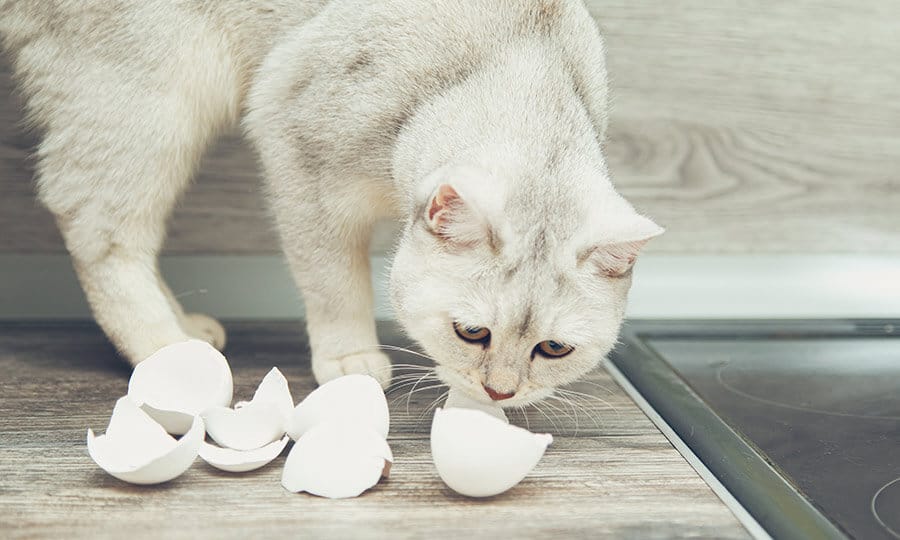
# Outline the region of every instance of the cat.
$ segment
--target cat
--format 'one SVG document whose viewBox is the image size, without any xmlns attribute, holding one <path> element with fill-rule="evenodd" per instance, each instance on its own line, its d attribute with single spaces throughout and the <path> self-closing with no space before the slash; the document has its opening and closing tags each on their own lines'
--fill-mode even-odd
<svg viewBox="0 0 900 540">
<path fill-rule="evenodd" d="M 313 372 L 319 384 L 349 373 L 369 373 L 388 385 L 391 361 L 377 346 L 367 245 L 374 222 L 390 218 L 403 222 L 389 277 L 392 303 L 399 323 L 437 364 L 437 375 L 454 389 L 509 408 L 534 402 L 589 372 L 614 346 L 622 323 L 634 260 L 647 242 L 664 231 L 615 192 L 604 157 L 608 104 L 604 43 L 594 20 L 579 0 L 183 0 L 0 0 L 0 36 L 27 104 L 28 120 L 44 134 L 36 153 L 38 198 L 54 214 L 95 317 L 116 348 L 134 365 L 163 345 L 197 336 L 224 347 L 223 329 L 212 317 L 185 313 L 159 274 L 157 256 L 164 239 L 166 219 L 215 135 L 240 122 L 258 154 L 283 249 L 305 304 Z"/>
</svg>

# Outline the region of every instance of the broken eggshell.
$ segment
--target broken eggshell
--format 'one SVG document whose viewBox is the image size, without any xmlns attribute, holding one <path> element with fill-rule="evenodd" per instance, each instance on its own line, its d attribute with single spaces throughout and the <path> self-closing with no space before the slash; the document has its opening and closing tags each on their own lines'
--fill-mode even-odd
<svg viewBox="0 0 900 540">
<path fill-rule="evenodd" d="M 204 438 L 204 425 L 201 417 L 195 417 L 186 434 L 177 441 L 169 434 L 127 395 L 117 401 L 105 433 L 97 437 L 90 427 L 87 432 L 87 445 L 90 456 L 98 466 L 111 475 L 126 482 L 137 484 L 156 484 L 172 480 L 186 471 L 197 457 L 199 448 Z"/>
<path fill-rule="evenodd" d="M 290 492 L 305 492 L 326 498 L 344 498 L 355 497 L 377 484 L 381 477 L 388 477 L 393 459 L 393 455 L 386 441 L 377 431 L 355 423 L 336 422 L 319 424 L 307 431 L 294 445 L 286 460 L 282 477 L 282 486 Z"/>
<path fill-rule="evenodd" d="M 503 409 L 491 403 L 487 403 L 474 399 L 467 394 L 452 387 L 449 391 L 448 396 L 444 404 L 444 409 L 459 408 L 479 410 L 499 419 L 508 424 L 509 421 Z"/>
<path fill-rule="evenodd" d="M 227 406 L 232 402 L 233 384 L 231 370 L 224 356 L 208 343 L 198 340 L 190 340 L 169 345 L 159 350 L 136 366 L 129 381 L 128 395 L 169 433 L 179 435 L 191 429 L 194 417 L 212 407 Z"/>
<path fill-rule="evenodd" d="M 281 438 L 286 430 L 286 424 L 293 411 L 293 402 L 286 379 L 277 368 L 272 368 L 260 384 L 250 402 L 242 402 L 242 406 L 234 409 L 226 407 L 212 407 L 202 413 L 206 426 L 207 433 L 220 445 L 227 448 L 243 451 L 257 449 Z"/>
<path fill-rule="evenodd" d="M 536 465 L 553 439 L 550 434 L 535 434 L 521 428 L 507 424 L 500 419 L 479 410 L 461 408 L 437 409 L 434 417 L 431 433 L 432 458 L 442 480 L 452 489 L 460 494 L 472 497 L 487 497 L 502 493 L 519 483 Z"/>
<path fill-rule="evenodd" d="M 383 389 L 377 380 L 367 375 L 354 374 L 340 377 L 326 383 L 315 390 L 296 406 L 289 422 L 287 432 L 296 441 L 308 430 L 322 422 L 354 423 L 372 429 L 386 439 L 389 429 L 389 412 L 388 405 Z"/>
<path fill-rule="evenodd" d="M 287 435 L 283 438 L 256 449 L 243 451 L 215 446 L 205 442 L 200 446 L 199 454 L 202 459 L 212 466 L 221 470 L 229 472 L 245 472 L 258 469 L 268 464 L 281 454 L 290 439 Z"/>
</svg>

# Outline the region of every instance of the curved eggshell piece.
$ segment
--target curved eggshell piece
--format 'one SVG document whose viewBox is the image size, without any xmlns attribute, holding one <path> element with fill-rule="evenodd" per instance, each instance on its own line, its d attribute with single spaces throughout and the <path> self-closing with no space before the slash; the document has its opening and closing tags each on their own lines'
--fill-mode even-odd
<svg viewBox="0 0 900 540">
<path fill-rule="evenodd" d="M 502 493 L 515 486 L 534 468 L 552 441 L 552 436 L 548 434 L 535 434 L 521 428 L 507 424 L 502 420 L 480 410 L 460 408 L 437 409 L 434 417 L 431 433 L 431 445 L 433 461 L 442 480 L 452 489 L 460 494 L 472 497 L 487 497 Z"/>
<path fill-rule="evenodd" d="M 171 436 L 130 398 L 126 396 L 117 401 L 106 434 L 98 436 L 89 428 L 87 434 L 87 443 L 89 454 L 96 464 L 111 475 L 126 482 L 137 484 L 158 484 L 178 477 L 188 469 L 196 458 L 205 434 L 203 420 L 199 417 L 195 417 L 187 433 L 177 440 Z"/>
<path fill-rule="evenodd" d="M 265 446 L 282 437 L 285 433 L 283 417 L 275 406 L 266 402 L 253 402 L 237 410 L 225 407 L 215 407 L 207 410 L 202 414 L 208 435 L 220 445 L 227 448 L 242 451 L 253 450 Z"/>
<path fill-rule="evenodd" d="M 383 389 L 376 379 L 367 375 L 354 374 L 340 377 L 326 383 L 315 390 L 296 406 L 287 427 L 287 433 L 296 441 L 308 430 L 320 423 L 354 423 L 373 430 L 386 439 L 389 429 L 389 412 L 388 405 Z"/>
<path fill-rule="evenodd" d="M 344 498 L 355 497 L 377 484 L 380 478 L 388 475 L 393 456 L 388 444 L 379 433 L 354 423 L 329 423 L 317 425 L 306 432 L 294 445 L 285 463 L 282 478 L 282 486 L 290 492 L 305 492 L 326 498 Z"/>
<path fill-rule="evenodd" d="M 164 347 L 137 365 L 129 379 L 128 395 L 171 434 L 181 434 L 190 429 L 194 417 L 212 407 L 230 405 L 233 392 L 232 374 L 226 358 L 208 343 L 198 340 L 189 340 Z"/>
<path fill-rule="evenodd" d="M 245 472 L 258 469 L 268 464 L 280 455 L 289 441 L 290 437 L 284 436 L 283 438 L 257 449 L 245 451 L 219 447 L 204 442 L 199 449 L 199 454 L 202 459 L 215 468 L 229 472 Z"/>
</svg>

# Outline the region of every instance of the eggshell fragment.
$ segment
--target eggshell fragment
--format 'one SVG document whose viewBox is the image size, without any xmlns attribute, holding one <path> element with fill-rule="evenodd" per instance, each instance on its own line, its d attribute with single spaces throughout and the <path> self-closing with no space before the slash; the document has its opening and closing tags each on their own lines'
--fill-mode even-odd
<svg viewBox="0 0 900 540">
<path fill-rule="evenodd" d="M 231 403 L 233 388 L 232 373 L 225 357 L 209 344 L 199 340 L 189 340 L 164 347 L 137 365 L 129 381 L 128 395 L 169 432 L 176 435 L 186 433 L 193 424 L 193 418 L 211 407 L 226 406 Z"/>
<path fill-rule="evenodd" d="M 507 423 L 482 411 L 462 408 L 437 409 L 434 417 L 431 433 L 431 445 L 433 461 L 442 480 L 454 491 L 470 497 L 486 497 L 500 494 L 518 484 L 535 466 L 553 439 L 550 434 L 535 434 Z"/>
<path fill-rule="evenodd" d="M 265 377 L 256 391 L 252 400 L 234 409 L 226 407 L 214 407 L 206 410 L 203 414 L 208 434 L 220 445 L 231 449 L 247 451 L 262 447 L 282 437 L 286 430 L 286 424 L 293 411 L 293 402 L 286 379 L 277 368 L 273 368 Z"/>
<path fill-rule="evenodd" d="M 273 367 L 262 380 L 250 402 L 245 404 L 266 402 L 275 406 L 284 424 L 288 422 L 293 412 L 294 404 L 287 380 L 277 367 Z"/>
<path fill-rule="evenodd" d="M 444 404 L 444 409 L 455 408 L 461 408 L 479 410 L 497 418 L 508 424 L 509 420 L 502 408 L 490 403 L 479 401 L 469 396 L 469 395 L 452 387 Z"/>
<path fill-rule="evenodd" d="M 287 435 L 283 438 L 257 449 L 243 451 L 219 447 L 204 442 L 200 447 L 199 454 L 201 458 L 215 468 L 229 472 L 245 472 L 259 469 L 272 461 L 281 454 L 290 439 Z"/>
<path fill-rule="evenodd" d="M 278 415 L 277 409 L 269 403 L 256 403 L 247 405 L 237 410 L 225 407 L 217 407 L 206 410 L 202 415 L 207 427 L 207 432 L 214 441 L 224 447 L 236 450 L 245 451 L 260 448 L 278 439 L 284 435 L 284 423 Z"/>
<path fill-rule="evenodd" d="M 305 492 L 326 498 L 346 498 L 358 496 L 376 484 L 382 476 L 387 477 L 393 460 L 393 455 L 386 441 L 378 432 L 355 423 L 320 423 L 307 431 L 294 445 L 286 460 L 282 478 L 282 486 L 290 492 Z"/>
<path fill-rule="evenodd" d="M 197 457 L 199 448 L 204 436 L 204 425 L 201 417 L 195 417 L 187 433 L 177 441 L 170 435 L 127 395 L 117 401 L 105 434 L 97 437 L 90 427 L 87 432 L 87 444 L 89 453 L 94 462 L 109 474 L 123 481 L 138 484 L 157 484 L 173 479 L 185 472 Z"/>
<path fill-rule="evenodd" d="M 354 374 L 341 377 L 328 382 L 315 390 L 294 409 L 286 432 L 296 441 L 308 430 L 319 423 L 328 422 L 354 423 L 372 429 L 386 439 L 389 429 L 389 412 L 388 405 L 383 389 L 376 379 L 368 375 Z"/>
</svg>

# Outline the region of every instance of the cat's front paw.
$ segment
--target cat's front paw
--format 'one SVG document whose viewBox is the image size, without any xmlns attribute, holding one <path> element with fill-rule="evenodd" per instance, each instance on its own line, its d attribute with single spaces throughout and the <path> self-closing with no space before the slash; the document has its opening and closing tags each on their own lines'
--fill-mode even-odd
<svg viewBox="0 0 900 540">
<path fill-rule="evenodd" d="M 192 337 L 209 343 L 219 351 L 223 351 L 226 344 L 226 333 L 222 325 L 215 319 L 206 315 L 198 313 L 189 313 L 184 316 L 182 323 L 186 332 Z"/>
<path fill-rule="evenodd" d="M 377 380 L 383 388 L 387 388 L 391 380 L 391 362 L 388 356 L 380 352 L 368 352 L 349 355 L 338 359 L 318 359 L 314 358 L 312 363 L 313 373 L 317 382 L 321 385 L 329 381 L 345 375 L 356 374 L 368 374 Z"/>
</svg>

